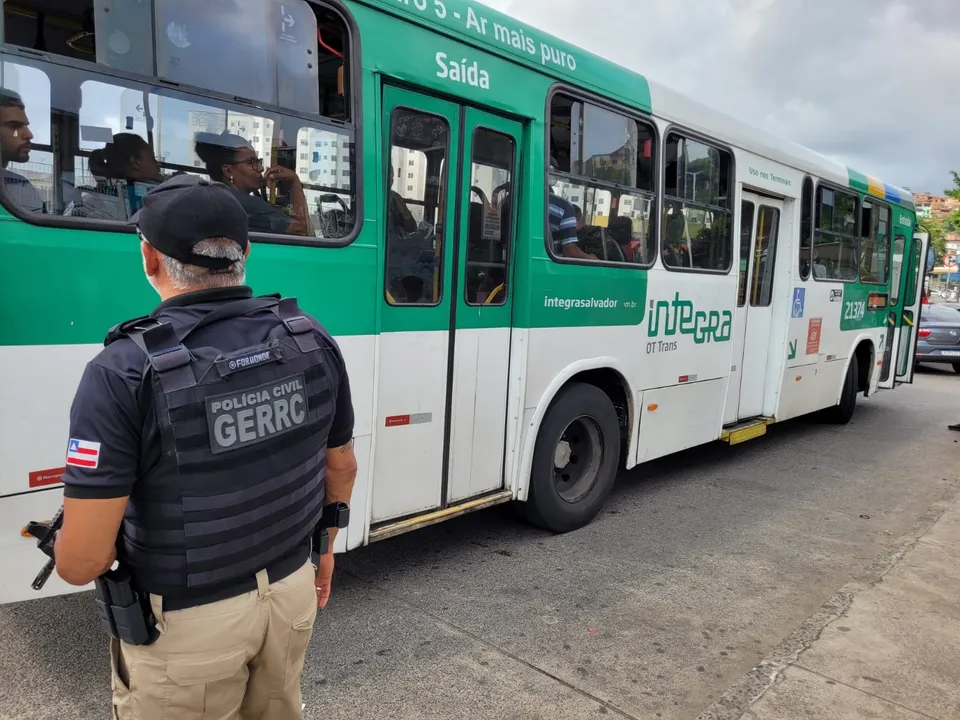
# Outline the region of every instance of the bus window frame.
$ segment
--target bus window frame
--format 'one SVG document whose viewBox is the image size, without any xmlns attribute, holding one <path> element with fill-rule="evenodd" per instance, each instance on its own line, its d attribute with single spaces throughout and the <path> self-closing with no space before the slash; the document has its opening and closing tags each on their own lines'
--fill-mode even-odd
<svg viewBox="0 0 960 720">
<path fill-rule="evenodd" d="M 908 238 L 905 232 L 898 232 L 896 227 L 892 235 L 892 239 L 890 251 L 891 255 L 890 276 L 890 280 L 888 292 L 890 305 L 899 305 L 901 300 L 901 285 L 903 281 L 903 274 L 906 266 L 905 261 L 907 257 Z M 897 283 L 893 283 L 893 264 L 894 252 L 897 238 L 903 238 L 903 246 L 900 275 L 897 279 Z"/>
<path fill-rule="evenodd" d="M 663 142 L 660 167 L 660 199 L 662 207 L 666 205 L 667 199 L 664 191 L 666 178 L 666 143 L 671 133 L 676 133 L 685 139 L 700 143 L 727 153 L 730 158 L 730 165 L 728 183 L 730 201 L 729 260 L 727 269 L 684 268 L 669 266 L 662 261 L 662 249 L 658 242 L 657 257 L 661 267 L 670 272 L 686 273 L 698 275 L 706 275 L 725 276 L 730 274 L 735 264 L 733 256 L 735 251 L 739 259 L 739 248 L 733 237 L 739 237 L 739 227 L 736 223 L 739 218 L 738 198 L 742 198 L 742 193 L 737 186 L 737 160 L 734 147 L 678 123 L 669 123 L 662 132 Z M 661 214 L 657 219 L 658 229 L 658 239 L 662 242 L 662 228 L 663 218 Z"/>
<path fill-rule="evenodd" d="M 764 208 L 776 212 L 776 232 L 772 235 L 775 239 L 773 243 L 774 249 L 772 260 L 772 270 L 770 276 L 769 298 L 765 304 L 753 303 L 753 292 L 748 292 L 745 306 L 751 308 L 772 308 L 774 297 L 773 288 L 775 284 L 777 269 L 778 269 L 777 260 L 779 254 L 780 241 L 782 237 L 781 233 L 784 223 L 784 208 L 762 203 L 765 197 L 782 203 L 783 199 L 760 194 L 761 201 L 756 208 L 756 220 L 751 241 L 751 264 L 750 279 L 756 279 L 757 253 L 759 243 L 761 226 L 760 222 L 761 212 Z M 757 289 L 759 294 L 761 284 Z M 767 238 L 769 244 L 769 234 Z"/>
<path fill-rule="evenodd" d="M 858 246 L 857 252 L 858 262 L 858 280 L 862 284 L 880 287 L 889 286 L 891 280 L 893 243 L 892 233 L 893 227 L 893 207 L 886 200 L 882 200 L 866 193 L 860 201 L 860 207 L 858 215 Z M 885 207 L 888 212 L 886 252 L 886 278 L 884 282 L 865 280 L 861 274 L 862 264 L 861 266 L 862 253 L 861 244 L 863 240 L 862 229 L 859 225 L 862 221 L 863 211 L 863 204 L 869 202 L 876 207 Z"/>
<path fill-rule="evenodd" d="M 816 190 L 817 180 L 809 174 L 805 174 L 801 186 L 801 192 L 799 200 L 801 213 L 799 226 L 800 234 L 800 242 L 798 247 L 797 268 L 800 282 L 808 282 L 812 275 L 813 246 L 816 227 Z M 804 255 L 803 238 L 803 223 L 805 210 L 809 210 L 810 215 L 809 244 L 807 248 L 807 273 L 805 277 L 798 266 Z M 804 188 L 809 180 L 811 191 L 808 208 L 804 208 L 803 195 Z"/>
<path fill-rule="evenodd" d="M 513 287 L 512 261 L 514 260 L 517 237 L 517 224 L 516 204 L 511 197 L 509 223 L 508 227 L 510 235 L 506 248 L 504 264 L 504 278 L 502 300 L 497 303 L 492 303 L 486 307 L 503 307 L 511 303 L 511 293 L 515 291 Z M 520 166 L 520 143 L 517 138 L 505 131 L 483 124 L 474 125 L 470 140 L 471 155 L 470 160 L 471 175 L 475 161 L 473 156 L 476 146 L 476 139 L 479 132 L 484 131 L 508 139 L 512 145 L 511 184 L 514 188 L 518 188 L 517 177 L 520 173 L 516 171 Z M 470 300 L 467 295 L 467 286 L 466 282 L 469 259 L 465 251 L 462 271 L 463 281 L 463 300 L 466 307 L 484 307 L 485 303 Z M 456 246 L 455 263 L 459 264 L 457 257 L 461 249 L 459 238 Z M 457 218 L 461 224 L 464 219 L 462 213 Z M 467 224 L 467 241 L 469 241 L 469 224 Z M 467 204 L 470 200 L 469 194 L 473 191 L 468 190 Z"/>
<path fill-rule="evenodd" d="M 843 187 L 838 184 L 822 180 L 816 180 L 814 190 L 814 198 L 813 235 L 811 239 L 811 270 L 810 275 L 815 282 L 826 283 L 832 283 L 855 284 L 860 282 L 859 269 L 860 224 L 861 220 L 860 214 L 862 209 L 862 199 L 857 191 Z M 857 278 L 848 280 L 835 278 L 817 278 L 813 270 L 813 262 L 816 234 L 818 230 L 818 214 L 820 205 L 817 201 L 817 194 L 821 187 L 848 195 L 853 196 L 856 202 L 854 236 L 856 240 L 857 256 Z"/>
<path fill-rule="evenodd" d="M 544 246 L 548 256 L 553 262 L 563 265 L 576 265 L 597 268 L 617 268 L 637 270 L 648 270 L 655 266 L 659 245 L 659 209 L 661 198 L 661 174 L 658 170 L 661 164 L 662 146 L 662 137 L 654 117 L 640 110 L 622 105 L 596 94 L 566 83 L 554 83 L 547 94 L 544 119 L 545 151 L 543 160 Z M 549 160 L 551 156 L 552 141 L 550 125 L 552 103 L 556 94 L 564 94 L 575 100 L 591 104 L 647 126 L 652 130 L 653 166 L 652 180 L 654 186 L 651 195 L 651 217 L 656 213 L 657 221 L 652 226 L 654 261 L 645 264 L 602 260 L 593 260 L 560 256 L 553 251 L 549 217 L 550 175 Z M 585 187 L 591 185 L 598 189 L 645 196 L 646 192 L 637 187 L 630 187 L 569 173 L 556 173 L 562 177 L 581 182 Z"/>
<path fill-rule="evenodd" d="M 113 78 L 159 90 L 168 89 L 230 105 L 268 112 L 290 118 L 353 131 L 353 161 L 352 166 L 355 215 L 354 227 L 346 236 L 330 241 L 321 238 L 250 231 L 250 240 L 265 244 L 300 246 L 320 248 L 342 248 L 351 245 L 361 234 L 363 226 L 363 154 L 362 131 L 356 120 L 362 118 L 361 97 L 362 70 L 361 63 L 360 31 L 355 19 L 341 0 L 303 0 L 311 5 L 329 9 L 339 14 L 347 29 L 348 41 L 347 75 L 350 94 L 350 121 L 341 121 L 317 114 L 295 112 L 268 103 L 258 103 L 211 90 L 163 80 L 155 76 L 147 76 L 20 46 L 6 44 L 0 35 L 0 61 L 21 59 L 43 71 L 43 65 L 59 66 L 108 80 Z M 61 229 L 136 234 L 136 227 L 132 223 L 99 219 L 35 213 L 24 210 L 7 194 L 4 183 L 0 181 L 0 207 L 17 219 L 31 225 Z"/>
<path fill-rule="evenodd" d="M 380 190 L 383 194 L 385 212 L 383 222 L 378 232 L 377 243 L 378 250 L 382 247 L 380 251 L 384 261 L 380 278 L 383 284 L 383 302 L 393 308 L 436 308 L 443 303 L 445 289 L 444 284 L 448 279 L 444 271 L 446 247 L 441 250 L 437 301 L 430 303 L 401 303 L 391 299 L 389 292 L 389 281 L 387 277 L 390 245 L 389 232 L 389 199 L 391 188 L 389 173 L 384 173 Z M 392 159 L 394 114 L 399 110 L 439 119 L 446 124 L 448 133 L 444 157 L 440 172 L 443 179 L 438 196 L 440 200 L 436 209 L 442 214 L 445 209 L 444 204 L 449 196 L 449 183 L 444 175 L 448 170 L 451 160 L 454 139 L 462 138 L 461 128 L 455 128 L 447 117 L 442 115 L 406 104 L 400 104 L 391 108 L 388 132 L 388 143 L 385 149 L 384 158 L 387 162 L 383 165 L 388 168 Z M 447 238 L 447 227 L 444 226 L 440 241 L 445 242 Z M 453 216 L 458 220 L 459 204 Z M 453 180 L 458 184 L 460 179 L 458 174 Z M 457 278 L 456 266 L 452 277 Z M 451 232 L 458 234 L 455 225 Z M 408 201 L 401 196 L 405 203 Z"/>
<path fill-rule="evenodd" d="M 907 278 L 908 283 L 903 294 L 902 301 L 902 307 L 912 306 L 921 302 L 924 281 L 927 273 L 926 268 L 926 259 L 917 255 L 923 245 L 917 243 L 915 237 L 910 236 L 910 255 L 911 271 Z M 915 226 L 912 232 L 914 236 L 919 230 Z M 915 258 L 916 260 L 916 268 L 912 267 Z"/>
</svg>

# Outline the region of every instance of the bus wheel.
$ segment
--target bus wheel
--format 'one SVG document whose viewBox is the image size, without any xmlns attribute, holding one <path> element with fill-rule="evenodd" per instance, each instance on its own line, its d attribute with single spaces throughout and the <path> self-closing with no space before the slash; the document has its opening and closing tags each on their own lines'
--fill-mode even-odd
<svg viewBox="0 0 960 720">
<path fill-rule="evenodd" d="M 619 467 L 620 451 L 620 427 L 617 414 L 609 397 L 597 387 L 582 383 L 573 383 L 560 392 L 544 417 L 535 446 L 531 476 L 530 496 L 523 507 L 526 518 L 536 525 L 558 533 L 568 532 L 584 526 L 596 516 L 611 490 Z"/>
<path fill-rule="evenodd" d="M 835 424 L 847 424 L 853 416 L 855 410 L 858 392 L 858 364 L 855 358 L 851 358 L 839 402 L 836 406 L 827 409 L 824 413 L 824 421 Z"/>
</svg>

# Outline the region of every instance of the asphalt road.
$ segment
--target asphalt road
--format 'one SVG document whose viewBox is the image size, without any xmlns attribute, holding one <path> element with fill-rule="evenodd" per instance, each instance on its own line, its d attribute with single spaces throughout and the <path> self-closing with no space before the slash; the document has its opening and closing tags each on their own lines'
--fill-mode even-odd
<svg viewBox="0 0 960 720">
<path fill-rule="evenodd" d="M 921 371 L 917 384 L 861 401 L 854 420 L 843 429 L 802 420 L 772 427 L 766 437 L 733 448 L 718 444 L 667 458 L 623 476 L 600 518 L 579 532 L 557 537 L 528 527 L 505 506 L 377 544 L 340 559 L 331 606 L 320 616 L 304 676 L 305 718 L 321 720 L 376 718 L 590 718 L 602 715 L 637 718 L 695 718 L 774 650 L 852 578 L 886 552 L 938 499 L 956 490 L 960 434 L 947 432 L 946 423 L 960 421 L 960 378 L 946 368 Z M 109 718 L 108 657 L 89 594 L 0 607 L 0 718 Z"/>
</svg>

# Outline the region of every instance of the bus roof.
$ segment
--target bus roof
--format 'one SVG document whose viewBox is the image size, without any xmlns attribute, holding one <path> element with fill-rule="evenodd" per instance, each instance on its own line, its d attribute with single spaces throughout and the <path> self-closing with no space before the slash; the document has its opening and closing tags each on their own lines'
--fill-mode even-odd
<svg viewBox="0 0 960 720">
<path fill-rule="evenodd" d="M 558 79 L 595 92 L 625 105 L 660 117 L 769 159 L 890 202 L 913 208 L 913 198 L 910 192 L 861 173 L 796 143 L 779 137 L 701 104 L 643 76 L 486 6 L 461 0 L 353 0 L 377 9 L 401 16 L 452 36 L 459 40 L 515 61 Z"/>
</svg>

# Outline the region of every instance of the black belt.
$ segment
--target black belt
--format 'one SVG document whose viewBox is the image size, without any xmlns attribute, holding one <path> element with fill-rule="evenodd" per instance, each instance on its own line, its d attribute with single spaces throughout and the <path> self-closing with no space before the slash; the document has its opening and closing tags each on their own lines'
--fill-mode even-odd
<svg viewBox="0 0 960 720">
<path fill-rule="evenodd" d="M 234 582 L 219 588 L 198 593 L 193 592 L 169 594 L 157 593 L 162 595 L 162 608 L 164 612 L 182 610 L 236 597 L 257 589 L 256 576 Z M 269 583 L 277 582 L 289 576 L 301 568 L 309 558 L 309 543 L 298 548 L 266 568 Z"/>
</svg>

